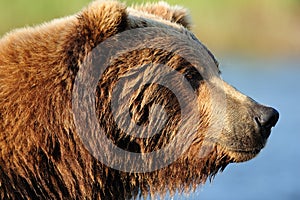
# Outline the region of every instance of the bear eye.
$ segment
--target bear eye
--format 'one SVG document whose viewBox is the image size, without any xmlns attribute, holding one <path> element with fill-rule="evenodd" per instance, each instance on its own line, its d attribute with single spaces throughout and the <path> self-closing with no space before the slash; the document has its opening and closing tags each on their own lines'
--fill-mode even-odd
<svg viewBox="0 0 300 200">
<path fill-rule="evenodd" d="M 218 72 L 219 77 L 222 73 L 219 66 L 219 62 L 217 60 L 216 63 L 217 68 Z"/>
<path fill-rule="evenodd" d="M 201 43 L 193 33 L 190 33 L 192 39 L 198 43 L 207 51 L 209 55 L 212 59 L 216 66 L 218 70 L 218 74 L 221 75 L 221 72 L 219 68 L 219 63 L 215 57 L 207 47 Z"/>
<path fill-rule="evenodd" d="M 221 72 L 219 68 L 219 63 L 215 57 L 207 47 L 203 45 L 203 46 L 208 53 L 209 55 L 212 59 L 216 66 L 218 70 L 218 74 L 221 74 Z"/>
</svg>

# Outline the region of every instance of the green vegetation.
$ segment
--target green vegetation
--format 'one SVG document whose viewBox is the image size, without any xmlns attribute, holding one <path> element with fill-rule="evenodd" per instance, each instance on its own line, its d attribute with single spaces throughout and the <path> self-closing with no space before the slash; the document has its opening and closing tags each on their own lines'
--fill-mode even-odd
<svg viewBox="0 0 300 200">
<path fill-rule="evenodd" d="M 268 55 L 289 54 L 299 55 L 300 49 L 300 0 L 208 0 L 195 0 L 189 1 L 165 0 L 171 4 L 179 4 L 187 7 L 190 11 L 193 18 L 194 25 L 193 30 L 198 36 L 209 48 L 222 54 L 234 53 L 238 53 L 242 52 L 246 54 Z M 15 1 L 0 0 L 0 36 L 12 29 L 19 27 L 29 26 L 74 13 L 81 9 L 82 7 L 87 5 L 91 0 L 76 0 L 72 1 L 68 0 L 26 0 L 13 0 Z M 145 0 L 127 0 L 128 4 L 135 3 L 148 2 Z"/>
<path fill-rule="evenodd" d="M 0 0 L 0 35 L 14 28 L 18 27 L 29 26 L 53 19 L 59 17 L 71 14 L 76 12 L 84 6 L 88 4 L 89 0 L 76 0 L 72 1 L 68 0 L 23 0 L 16 0 L 12 1 L 4 0 Z"/>
</svg>

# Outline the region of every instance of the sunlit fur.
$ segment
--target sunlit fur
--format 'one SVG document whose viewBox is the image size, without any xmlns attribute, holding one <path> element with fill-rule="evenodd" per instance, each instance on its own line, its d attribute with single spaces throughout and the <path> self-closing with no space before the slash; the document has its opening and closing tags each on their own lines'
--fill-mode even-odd
<svg viewBox="0 0 300 200">
<path fill-rule="evenodd" d="M 76 132 L 72 110 L 72 89 L 77 72 L 91 50 L 106 39 L 123 31 L 141 27 L 160 27 L 179 30 L 178 34 L 184 31 L 188 33 L 190 27 L 189 16 L 184 8 L 172 7 L 163 2 L 128 8 L 123 4 L 116 1 L 96 1 L 75 15 L 50 22 L 36 27 L 19 29 L 11 32 L 0 40 L 0 199 L 126 199 L 140 196 L 172 194 L 176 192 L 189 192 L 224 168 L 231 162 L 245 161 L 253 157 L 250 150 L 251 146 L 262 147 L 254 143 L 259 139 L 245 139 L 249 151 L 246 157 L 243 153 L 243 144 L 238 141 L 230 146 L 228 142 L 231 138 L 232 128 L 236 123 L 240 123 L 241 119 L 231 118 L 231 111 L 229 110 L 227 124 L 220 138 L 208 137 L 212 140 L 204 140 L 207 127 L 214 123 L 208 85 L 203 81 L 193 78 L 199 98 L 199 106 L 190 109 L 197 109 L 201 115 L 198 127 L 197 137 L 185 153 L 170 165 L 154 172 L 144 173 L 126 173 L 111 169 L 94 158 L 85 148 Z M 143 140 L 130 137 L 113 126 L 112 114 L 109 107 L 112 89 L 119 77 L 124 76 L 128 70 L 149 62 L 163 62 L 183 74 L 189 73 L 191 65 L 175 55 L 157 50 L 146 49 L 126 54 L 113 63 L 99 82 L 96 94 L 96 106 L 99 122 L 107 131 L 107 136 L 125 150 L 136 152 L 147 152 L 162 148 L 176 133 L 180 107 L 172 92 L 155 84 L 147 86 L 133 95 L 130 102 L 134 120 L 139 123 L 148 123 L 145 108 L 157 103 L 164 105 L 170 117 L 165 127 L 158 136 Z M 235 97 L 228 95 L 228 109 L 236 109 L 235 105 L 241 105 L 245 111 L 250 103 L 245 105 L 240 101 L 236 104 L 230 104 Z M 234 89 L 228 86 L 226 91 L 229 95 Z M 242 138 L 243 130 L 237 134 Z M 251 124 L 245 117 L 246 123 Z M 182 142 L 186 139 L 181 136 Z M 167 39 L 161 43 L 169 42 Z M 251 135 L 251 130 L 247 135 Z"/>
</svg>

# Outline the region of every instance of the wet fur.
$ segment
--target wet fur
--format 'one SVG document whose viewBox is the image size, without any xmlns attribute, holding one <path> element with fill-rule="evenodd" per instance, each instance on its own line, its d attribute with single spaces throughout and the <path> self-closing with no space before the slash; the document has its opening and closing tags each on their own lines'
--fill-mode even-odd
<svg viewBox="0 0 300 200">
<path fill-rule="evenodd" d="M 125 199 L 139 196 L 156 195 L 164 195 L 168 190 L 172 195 L 176 191 L 189 191 L 213 176 L 233 160 L 228 154 L 225 148 L 215 145 L 211 148 L 212 144 L 204 142 L 202 130 L 211 123 L 209 116 L 210 105 L 204 102 L 201 108 L 203 118 L 199 124 L 199 135 L 185 154 L 168 167 L 149 173 L 127 173 L 114 170 L 104 165 L 97 160 L 86 150 L 76 132 L 73 117 L 71 101 L 73 85 L 76 75 L 84 60 L 92 49 L 107 38 L 125 30 L 141 27 L 158 26 L 169 26 L 184 30 L 190 26 L 186 12 L 180 8 L 174 9 L 163 3 L 132 8 L 127 8 L 121 3 L 114 1 L 95 2 L 78 14 L 51 22 L 37 27 L 20 29 L 10 33 L 0 40 L 0 178 L 0 199 L 71 199 Z M 152 104 L 157 103 L 164 105 L 170 117 L 166 126 L 159 135 L 148 139 L 140 140 L 130 137 L 119 131 L 113 123 L 108 97 L 119 77 L 136 66 L 150 62 L 164 62 L 181 73 L 190 75 L 190 80 L 203 100 L 207 98 L 208 92 L 201 78 L 193 76 L 193 71 L 190 64 L 167 52 L 157 52 L 150 49 L 145 49 L 137 52 L 133 52 L 116 61 L 105 73 L 98 85 L 96 96 L 98 118 L 101 125 L 107 132 L 109 137 L 121 148 L 135 152 L 148 152 L 161 148 L 173 137 L 180 117 L 179 112 L 180 108 L 172 93 L 165 88 L 154 85 L 145 86 L 132 97 L 131 108 L 135 122 L 142 124 L 147 124 L 147 113 Z M 197 154 L 206 151 L 206 156 L 198 159 Z M 141 101 L 148 102 L 141 107 Z"/>
</svg>

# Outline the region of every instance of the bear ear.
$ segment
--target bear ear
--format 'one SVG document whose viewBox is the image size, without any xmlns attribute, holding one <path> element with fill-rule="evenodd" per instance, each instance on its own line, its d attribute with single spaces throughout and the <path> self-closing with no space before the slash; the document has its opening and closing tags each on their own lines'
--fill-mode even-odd
<svg viewBox="0 0 300 200">
<path fill-rule="evenodd" d="M 151 14 L 162 18 L 163 19 L 179 24 L 180 24 L 189 29 L 191 28 L 191 18 L 188 10 L 182 7 L 178 6 L 171 6 L 167 3 L 163 1 L 161 1 L 157 3 L 149 3 L 139 6 L 135 6 L 134 9 Z"/>
<path fill-rule="evenodd" d="M 117 1 L 109 0 L 110 1 L 97 0 L 88 5 L 88 7 L 82 10 L 82 12 L 78 15 L 79 25 L 79 31 L 82 37 L 83 37 L 88 41 L 93 43 L 93 46 L 95 46 L 101 42 L 109 37 L 125 30 L 127 26 L 127 13 L 125 5 Z"/>
</svg>

